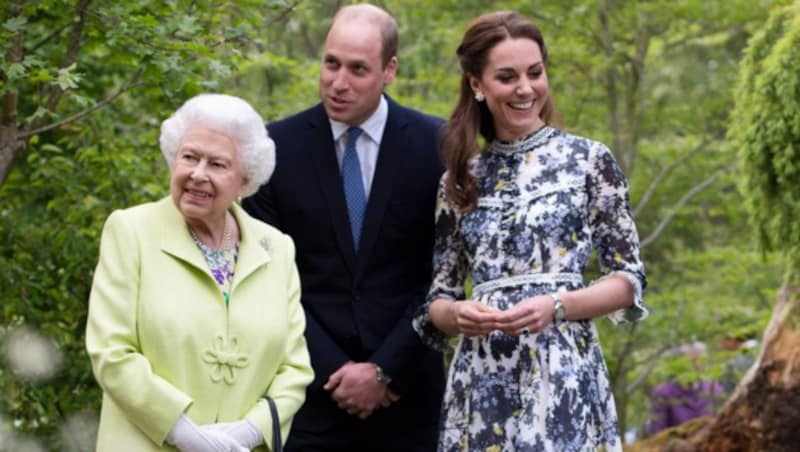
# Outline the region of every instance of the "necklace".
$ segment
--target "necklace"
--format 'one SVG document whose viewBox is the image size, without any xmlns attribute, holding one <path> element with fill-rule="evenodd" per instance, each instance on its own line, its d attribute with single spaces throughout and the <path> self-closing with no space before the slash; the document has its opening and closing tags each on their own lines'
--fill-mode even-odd
<svg viewBox="0 0 800 452">
<path fill-rule="evenodd" d="M 200 241 L 192 227 L 189 226 L 190 234 L 204 257 L 210 271 L 210 275 L 215 281 L 219 287 L 226 305 L 229 303 L 230 293 L 232 286 L 234 270 L 238 254 L 238 247 L 236 242 L 232 238 L 232 231 L 236 226 L 235 220 L 231 214 L 226 211 L 223 232 L 223 236 L 219 248 L 206 245 Z"/>
<path fill-rule="evenodd" d="M 225 222 L 223 230 L 223 238 L 219 247 L 224 250 L 231 248 L 231 231 L 229 217 L 230 214 L 226 211 L 225 216 Z"/>
<path fill-rule="evenodd" d="M 231 243 L 232 229 L 230 226 L 231 221 L 229 219 L 230 214 L 226 211 L 224 223 L 223 233 L 223 237 L 219 247 L 209 246 L 209 248 L 221 250 L 227 250 L 232 248 L 233 244 Z M 193 228 L 189 226 L 190 233 L 193 239 L 198 243 L 206 246 L 199 238 L 196 234 Z"/>
</svg>

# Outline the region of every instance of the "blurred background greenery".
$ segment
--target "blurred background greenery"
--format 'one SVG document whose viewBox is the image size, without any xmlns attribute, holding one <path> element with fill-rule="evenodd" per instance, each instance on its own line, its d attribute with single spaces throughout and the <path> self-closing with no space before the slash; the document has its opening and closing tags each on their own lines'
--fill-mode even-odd
<svg viewBox="0 0 800 452">
<path fill-rule="evenodd" d="M 324 34 L 337 7 L 348 2 L 325 0 L 154 1 L 10 0 L 0 10 L 0 46 L 4 56 L 0 72 L 0 310 L 4 363 L 0 370 L 0 450 L 92 450 L 99 397 L 83 342 L 88 297 L 102 223 L 111 210 L 161 198 L 168 192 L 168 173 L 156 143 L 160 122 L 192 94 L 218 90 L 247 99 L 270 121 L 317 103 L 317 71 Z M 551 92 L 569 131 L 608 143 L 628 177 L 649 280 L 647 297 L 652 316 L 642 323 L 617 327 L 598 320 L 623 432 L 638 436 L 647 422 L 648 394 L 654 385 L 676 375 L 682 382 L 737 377 L 741 370 L 725 365 L 747 350 L 730 351 L 718 346 L 725 338 L 758 339 L 770 315 L 783 270 L 780 257 L 758 251 L 739 186 L 742 178 L 737 151 L 726 136 L 734 103 L 744 93 L 733 90 L 748 39 L 765 23 L 770 11 L 792 2 L 777 0 L 553 0 L 532 1 L 446 0 L 374 1 L 395 15 L 400 25 L 399 75 L 386 92 L 403 103 L 446 118 L 456 99 L 459 71 L 453 52 L 471 18 L 488 11 L 514 8 L 538 23 L 548 44 Z M 686 341 L 703 341 L 709 351 L 697 361 L 673 352 Z"/>
</svg>

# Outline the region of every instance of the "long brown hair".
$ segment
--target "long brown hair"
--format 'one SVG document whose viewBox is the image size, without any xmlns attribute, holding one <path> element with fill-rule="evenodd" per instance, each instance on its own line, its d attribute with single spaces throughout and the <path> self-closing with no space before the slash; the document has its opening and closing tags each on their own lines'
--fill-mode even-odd
<svg viewBox="0 0 800 452">
<path fill-rule="evenodd" d="M 525 38 L 533 40 L 539 45 L 544 63 L 547 63 L 547 50 L 540 30 L 530 21 L 518 13 L 511 11 L 502 11 L 479 16 L 470 24 L 456 52 L 462 71 L 462 75 L 459 99 L 446 126 L 442 146 L 443 156 L 448 174 L 445 184 L 445 195 L 460 210 L 464 212 L 472 210 L 476 205 L 478 194 L 477 180 L 469 171 L 468 165 L 471 158 L 479 152 L 477 136 L 479 132 L 487 143 L 495 139 L 496 135 L 493 118 L 485 102 L 476 102 L 470 83 L 470 76 L 479 78 L 486 66 L 489 52 L 498 44 L 507 39 Z M 541 116 L 545 123 L 560 125 L 552 99 L 549 95 L 541 112 Z"/>
</svg>

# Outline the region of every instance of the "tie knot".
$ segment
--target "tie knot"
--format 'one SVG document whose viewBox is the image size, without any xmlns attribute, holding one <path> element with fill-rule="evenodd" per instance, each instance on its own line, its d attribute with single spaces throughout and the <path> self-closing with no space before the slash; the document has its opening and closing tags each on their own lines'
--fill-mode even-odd
<svg viewBox="0 0 800 452">
<path fill-rule="evenodd" d="M 360 127 L 350 127 L 347 131 L 348 135 L 346 145 L 347 148 L 354 148 L 356 141 L 363 131 Z"/>
</svg>

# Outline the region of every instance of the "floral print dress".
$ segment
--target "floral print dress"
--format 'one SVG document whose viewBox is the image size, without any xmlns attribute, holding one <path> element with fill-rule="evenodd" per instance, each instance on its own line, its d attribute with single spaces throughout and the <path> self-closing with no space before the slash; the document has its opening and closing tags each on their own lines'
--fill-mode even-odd
<svg viewBox="0 0 800 452">
<path fill-rule="evenodd" d="M 540 294 L 583 288 L 583 273 L 595 249 L 605 275 L 616 273 L 625 276 L 634 288 L 635 304 L 607 316 L 615 323 L 645 319 L 648 313 L 641 300 L 646 283 L 637 232 L 630 211 L 626 180 L 607 146 L 547 126 L 514 143 L 494 142 L 471 163 L 479 185 L 478 207 L 463 215 L 453 208 L 443 195 L 442 183 L 437 204 L 434 279 L 426 302 L 416 314 L 412 325 L 426 343 L 442 350 L 449 342 L 431 321 L 427 310 L 432 300 L 442 297 L 460 300 L 465 298 L 464 282 L 469 276 L 474 283 L 471 298 L 503 310 L 523 299 Z M 591 320 L 553 322 L 540 332 L 510 336 L 496 330 L 487 336 L 459 337 L 449 373 L 443 407 L 443 424 L 439 442 L 439 451 L 554 451 L 621 450 L 616 411 L 595 325 Z"/>
</svg>

